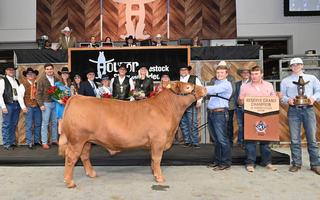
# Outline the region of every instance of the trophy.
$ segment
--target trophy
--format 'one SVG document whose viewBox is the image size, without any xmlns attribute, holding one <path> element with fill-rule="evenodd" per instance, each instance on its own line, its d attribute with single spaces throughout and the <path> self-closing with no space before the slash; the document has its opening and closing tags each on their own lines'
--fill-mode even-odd
<svg viewBox="0 0 320 200">
<path fill-rule="evenodd" d="M 310 101 L 307 97 L 307 96 L 304 95 L 305 89 L 305 85 L 309 83 L 309 81 L 305 82 L 302 76 L 299 76 L 299 78 L 297 82 L 295 81 L 293 81 L 293 84 L 297 85 L 298 94 L 294 100 L 294 105 L 299 106 L 303 106 L 310 105 Z"/>
</svg>

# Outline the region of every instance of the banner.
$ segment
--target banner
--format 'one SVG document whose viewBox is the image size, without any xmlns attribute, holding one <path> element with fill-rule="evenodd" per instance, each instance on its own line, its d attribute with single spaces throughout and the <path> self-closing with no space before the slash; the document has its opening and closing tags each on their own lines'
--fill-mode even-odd
<svg viewBox="0 0 320 200">
<path fill-rule="evenodd" d="M 244 140 L 271 141 L 279 141 L 280 128 L 279 115 L 279 99 L 277 96 L 261 97 L 253 96 L 245 97 L 244 102 Z"/>
<path fill-rule="evenodd" d="M 161 75 L 165 72 L 169 72 L 171 80 L 177 80 L 179 77 L 179 66 L 188 66 L 190 59 L 190 47 L 130 47 L 132 48 L 123 47 L 121 48 L 69 48 L 68 64 L 72 74 L 78 73 L 85 77 L 86 70 L 93 67 L 96 71 L 96 79 L 100 79 L 103 74 L 107 74 L 111 78 L 117 76 L 119 66 L 123 63 L 125 63 L 127 67 L 127 75 L 130 77 L 136 78 L 139 66 L 145 66 L 149 68 L 149 76 L 155 81 L 160 81 Z"/>
</svg>

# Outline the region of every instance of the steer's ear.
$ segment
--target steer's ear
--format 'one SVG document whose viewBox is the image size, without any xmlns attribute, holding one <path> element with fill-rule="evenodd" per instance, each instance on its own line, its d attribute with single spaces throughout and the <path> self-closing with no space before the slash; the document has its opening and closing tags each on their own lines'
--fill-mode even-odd
<svg viewBox="0 0 320 200">
<path fill-rule="evenodd" d="M 180 82 L 173 81 L 175 82 L 171 82 L 171 84 L 169 85 L 171 85 L 170 89 L 174 91 L 174 92 L 179 94 L 181 90 L 180 89 Z"/>
</svg>

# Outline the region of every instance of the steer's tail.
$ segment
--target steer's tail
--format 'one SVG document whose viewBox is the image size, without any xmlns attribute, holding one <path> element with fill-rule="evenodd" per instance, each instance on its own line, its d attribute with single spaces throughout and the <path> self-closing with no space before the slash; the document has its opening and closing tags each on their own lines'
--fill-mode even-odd
<svg viewBox="0 0 320 200">
<path fill-rule="evenodd" d="M 65 154 L 67 146 L 68 141 L 66 136 L 62 130 L 61 128 L 63 124 L 63 119 L 62 119 L 59 124 L 59 128 L 60 132 L 59 130 L 60 135 L 59 140 L 59 155 L 63 157 L 65 156 Z"/>
</svg>

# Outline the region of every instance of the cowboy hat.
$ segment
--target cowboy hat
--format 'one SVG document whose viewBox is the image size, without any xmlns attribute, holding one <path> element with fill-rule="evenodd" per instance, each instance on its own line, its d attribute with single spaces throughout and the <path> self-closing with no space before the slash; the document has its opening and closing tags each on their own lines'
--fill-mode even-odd
<svg viewBox="0 0 320 200">
<path fill-rule="evenodd" d="M 26 77 L 28 74 L 31 74 L 29 73 L 34 74 L 37 76 L 39 73 L 39 71 L 38 70 L 34 70 L 30 67 L 28 67 L 25 71 L 21 72 L 24 74 L 22 75 Z"/>
<path fill-rule="evenodd" d="M 303 64 L 303 62 L 301 58 L 297 57 L 296 58 L 292 58 L 290 61 L 290 66 L 294 64 Z"/>
<path fill-rule="evenodd" d="M 183 65 L 179 66 L 179 68 L 180 70 L 185 69 L 189 70 L 189 71 L 193 68 L 190 66 L 186 65 Z"/>
<path fill-rule="evenodd" d="M 58 73 L 60 75 L 64 73 L 69 74 L 70 73 L 68 67 L 63 67 L 60 72 L 59 70 Z"/>
<path fill-rule="evenodd" d="M 229 66 L 226 61 L 223 60 L 221 61 L 216 65 L 214 65 L 214 69 L 215 69 L 219 66 L 225 66 L 228 70 L 230 68 L 230 64 Z"/>
<path fill-rule="evenodd" d="M 250 69 L 247 67 L 241 67 L 237 69 L 237 74 L 240 76 L 243 71 L 249 71 L 250 73 Z"/>
<path fill-rule="evenodd" d="M 109 76 L 108 76 L 105 74 L 103 74 L 101 78 L 101 81 L 106 80 L 110 80 Z"/>
<path fill-rule="evenodd" d="M 62 33 L 67 32 L 72 32 L 72 28 L 71 30 L 67 25 L 65 28 L 61 30 Z"/>
<path fill-rule="evenodd" d="M 154 37 L 157 38 L 162 38 L 161 34 L 158 34 Z"/>
<path fill-rule="evenodd" d="M 118 67 L 118 71 L 120 68 L 124 68 L 127 72 L 127 64 L 125 63 L 120 63 L 122 64 Z"/>
<path fill-rule="evenodd" d="M 135 38 L 131 35 L 127 36 L 125 39 L 126 41 L 130 39 L 134 40 Z"/>
</svg>

